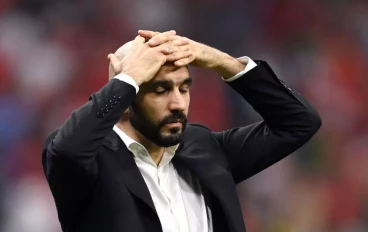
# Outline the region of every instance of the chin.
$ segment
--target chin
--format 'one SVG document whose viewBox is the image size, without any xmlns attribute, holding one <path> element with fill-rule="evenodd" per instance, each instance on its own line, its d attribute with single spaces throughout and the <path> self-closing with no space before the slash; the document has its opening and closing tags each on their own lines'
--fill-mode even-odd
<svg viewBox="0 0 368 232">
<path fill-rule="evenodd" d="M 162 137 L 170 137 L 175 136 L 173 137 L 181 136 L 183 133 L 183 128 L 179 127 L 174 127 L 176 128 L 171 128 L 163 130 L 161 134 Z"/>
<path fill-rule="evenodd" d="M 176 133 L 161 134 L 159 138 L 157 138 L 154 142 L 158 145 L 164 147 L 168 147 L 176 145 L 180 143 L 182 137 L 182 133 L 180 132 Z"/>
<path fill-rule="evenodd" d="M 183 131 L 183 130 L 182 126 L 178 127 L 174 127 L 166 129 L 163 131 L 162 136 L 174 136 L 181 135 Z"/>
</svg>

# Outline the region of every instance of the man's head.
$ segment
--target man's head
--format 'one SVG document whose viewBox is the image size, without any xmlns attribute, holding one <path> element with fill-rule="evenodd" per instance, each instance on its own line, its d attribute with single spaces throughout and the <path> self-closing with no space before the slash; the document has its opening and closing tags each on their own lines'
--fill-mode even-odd
<svg viewBox="0 0 368 232">
<path fill-rule="evenodd" d="M 172 146 L 179 143 L 185 128 L 187 121 L 187 117 L 190 100 L 189 89 L 192 80 L 189 76 L 188 67 L 177 67 L 171 63 L 166 63 L 149 82 L 142 84 L 135 100 L 129 108 L 129 119 L 131 126 L 149 140 L 158 145 L 164 147 Z M 131 42 L 128 42 L 116 51 L 115 55 L 121 60 L 127 53 L 131 46 Z M 116 75 L 110 64 L 109 73 L 109 79 L 111 79 Z"/>
<path fill-rule="evenodd" d="M 122 60 L 124 57 L 129 51 L 132 45 L 133 41 L 129 41 L 122 46 L 114 53 L 118 59 Z M 114 70 L 111 62 L 110 61 L 109 68 L 109 81 L 115 77 L 116 75 L 116 74 Z"/>
</svg>

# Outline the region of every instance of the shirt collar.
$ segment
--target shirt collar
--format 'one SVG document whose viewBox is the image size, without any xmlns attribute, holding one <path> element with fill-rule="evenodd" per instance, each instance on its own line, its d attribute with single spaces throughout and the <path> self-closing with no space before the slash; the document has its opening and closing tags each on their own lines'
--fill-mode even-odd
<svg viewBox="0 0 368 232">
<path fill-rule="evenodd" d="M 135 141 L 135 140 L 128 136 L 128 135 L 115 125 L 114 125 L 113 129 L 118 135 L 122 140 L 128 149 L 130 149 L 132 144 L 139 144 L 139 143 Z"/>
<path fill-rule="evenodd" d="M 147 160 L 147 157 L 141 157 L 144 156 L 149 156 L 149 158 L 151 158 L 148 152 L 144 146 L 136 141 L 130 137 L 128 135 L 115 125 L 114 125 L 113 129 L 118 135 L 122 140 L 128 149 L 128 150 L 132 152 L 135 157 L 143 160 Z M 170 162 L 179 146 L 179 144 L 173 146 L 165 148 L 165 152 L 163 157 L 160 163 L 165 164 L 169 162 Z"/>
</svg>

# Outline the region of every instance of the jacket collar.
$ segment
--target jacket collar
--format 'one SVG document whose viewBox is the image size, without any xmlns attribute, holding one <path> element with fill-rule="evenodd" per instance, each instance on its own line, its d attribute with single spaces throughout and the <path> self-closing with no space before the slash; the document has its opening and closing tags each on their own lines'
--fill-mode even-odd
<svg viewBox="0 0 368 232">
<path fill-rule="evenodd" d="M 231 232 L 240 232 L 245 231 L 241 210 L 234 182 L 227 170 L 216 163 L 213 159 L 210 151 L 205 150 L 202 145 L 189 134 L 187 134 L 177 148 L 176 153 L 172 161 L 175 166 L 181 166 L 191 171 L 196 176 L 203 186 L 207 189 L 216 197 L 223 209 Z M 129 191 L 145 203 L 157 214 L 153 201 L 146 184 L 131 154 L 124 143 L 113 130 L 106 138 L 103 145 L 114 152 L 114 157 L 121 168 L 122 173 L 118 174 L 119 178 L 124 182 Z"/>
</svg>

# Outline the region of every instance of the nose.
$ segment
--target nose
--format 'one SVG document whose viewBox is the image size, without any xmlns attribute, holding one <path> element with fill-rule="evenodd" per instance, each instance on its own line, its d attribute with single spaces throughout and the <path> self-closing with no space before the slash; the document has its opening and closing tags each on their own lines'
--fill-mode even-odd
<svg viewBox="0 0 368 232">
<path fill-rule="evenodd" d="M 174 91 L 172 91 L 169 96 L 169 102 L 168 106 L 170 111 L 184 111 L 186 106 L 186 102 L 185 98 L 182 93 L 178 90 Z"/>
</svg>

